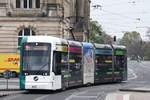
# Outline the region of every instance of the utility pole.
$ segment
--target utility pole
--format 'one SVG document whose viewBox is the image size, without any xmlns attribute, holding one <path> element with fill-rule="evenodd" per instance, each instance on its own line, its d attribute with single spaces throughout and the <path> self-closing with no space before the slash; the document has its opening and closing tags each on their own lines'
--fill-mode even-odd
<svg viewBox="0 0 150 100">
<path fill-rule="evenodd" d="M 112 49 L 112 75 L 114 81 L 114 77 L 115 65 L 115 49 L 113 45 L 115 44 L 116 40 L 116 36 L 114 36 L 113 40 L 110 45 L 111 45 Z"/>
</svg>

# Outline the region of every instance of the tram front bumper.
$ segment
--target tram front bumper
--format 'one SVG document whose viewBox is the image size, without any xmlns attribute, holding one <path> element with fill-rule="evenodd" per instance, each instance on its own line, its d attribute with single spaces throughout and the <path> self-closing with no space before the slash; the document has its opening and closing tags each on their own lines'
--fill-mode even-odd
<svg viewBox="0 0 150 100">
<path fill-rule="evenodd" d="M 53 82 L 49 82 L 51 83 L 26 83 L 25 85 L 25 89 L 30 90 L 56 90 L 52 87 L 54 87 L 53 84 Z"/>
</svg>

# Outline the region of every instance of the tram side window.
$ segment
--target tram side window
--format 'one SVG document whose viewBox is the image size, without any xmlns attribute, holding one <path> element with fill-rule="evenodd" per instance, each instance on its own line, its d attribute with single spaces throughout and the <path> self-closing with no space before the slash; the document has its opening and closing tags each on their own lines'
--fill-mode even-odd
<svg viewBox="0 0 150 100">
<path fill-rule="evenodd" d="M 53 61 L 54 59 L 53 64 L 53 70 L 56 75 L 60 75 L 61 73 L 61 52 L 54 52 L 54 56 Z"/>
<path fill-rule="evenodd" d="M 96 64 L 112 64 L 112 56 L 96 56 Z"/>
<path fill-rule="evenodd" d="M 62 71 L 67 71 L 68 69 L 68 53 L 66 52 L 60 52 L 56 51 L 55 53 L 54 51 L 54 55 L 53 59 L 54 57 L 53 62 L 53 72 L 57 75 L 61 75 L 62 73 Z"/>
<path fill-rule="evenodd" d="M 120 56 L 116 57 L 116 65 L 119 67 L 124 66 L 125 62 L 125 60 L 124 56 Z"/>
<path fill-rule="evenodd" d="M 68 53 L 66 52 L 62 52 L 61 57 L 61 70 L 64 71 L 68 71 Z"/>
<path fill-rule="evenodd" d="M 70 70 L 74 71 L 81 70 L 81 69 L 82 55 L 81 54 L 71 53 L 69 58 L 70 66 Z"/>
</svg>

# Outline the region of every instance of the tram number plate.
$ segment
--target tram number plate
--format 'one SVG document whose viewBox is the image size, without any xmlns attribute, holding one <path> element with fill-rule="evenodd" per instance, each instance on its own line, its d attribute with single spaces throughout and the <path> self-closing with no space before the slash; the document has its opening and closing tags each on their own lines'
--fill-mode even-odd
<svg viewBox="0 0 150 100">
<path fill-rule="evenodd" d="M 38 87 L 35 85 L 33 85 L 32 88 L 35 89 Z"/>
</svg>

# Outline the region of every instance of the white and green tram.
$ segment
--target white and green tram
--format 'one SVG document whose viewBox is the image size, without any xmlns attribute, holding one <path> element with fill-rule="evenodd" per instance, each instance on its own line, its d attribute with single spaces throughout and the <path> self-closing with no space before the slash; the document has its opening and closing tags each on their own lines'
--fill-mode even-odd
<svg viewBox="0 0 150 100">
<path fill-rule="evenodd" d="M 126 48 L 123 46 L 117 46 L 113 47 L 107 44 L 95 44 L 83 42 L 72 41 L 58 38 L 49 36 L 28 36 L 30 37 L 25 37 L 22 39 L 20 56 L 21 54 L 20 69 L 20 87 L 21 89 L 32 90 L 52 90 L 65 89 L 69 87 L 83 85 L 95 84 L 99 83 L 118 82 L 124 81 L 127 80 L 127 66 L 126 53 L 127 55 Z"/>
</svg>

